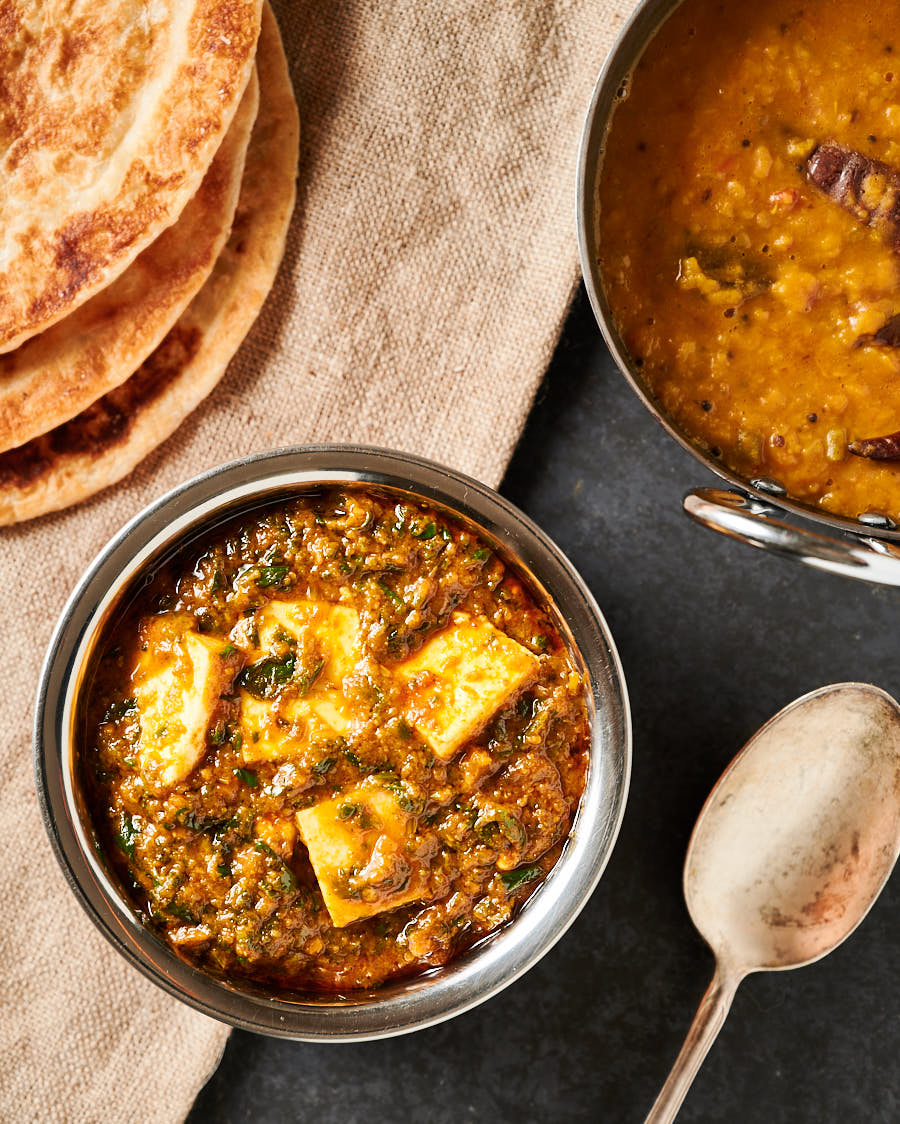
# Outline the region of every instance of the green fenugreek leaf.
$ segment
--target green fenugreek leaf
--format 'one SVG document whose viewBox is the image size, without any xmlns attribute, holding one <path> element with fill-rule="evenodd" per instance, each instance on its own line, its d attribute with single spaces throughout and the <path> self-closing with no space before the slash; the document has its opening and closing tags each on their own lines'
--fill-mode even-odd
<svg viewBox="0 0 900 1124">
<path fill-rule="evenodd" d="M 507 894 L 512 894 L 522 887 L 541 878 L 543 874 L 542 868 L 536 864 L 523 866 L 511 871 L 500 872 L 500 879 L 506 890 Z"/>
<path fill-rule="evenodd" d="M 284 583 L 289 571 L 289 567 L 283 563 L 275 563 L 265 566 L 260 566 L 259 575 L 256 580 L 256 584 L 260 588 L 280 587 Z"/>
<path fill-rule="evenodd" d="M 123 816 L 120 823 L 120 827 L 119 831 L 116 835 L 116 842 L 119 847 L 128 858 L 133 861 L 136 840 L 139 835 L 139 831 L 132 816 Z"/>
<path fill-rule="evenodd" d="M 296 658 L 293 652 L 281 657 L 270 656 L 246 667 L 237 678 L 237 682 L 251 694 L 260 699 L 270 698 L 278 694 L 281 688 L 290 681 L 294 673 Z"/>
<path fill-rule="evenodd" d="M 137 709 L 136 700 L 132 697 L 113 702 L 108 707 L 103 718 L 103 722 L 116 722 L 121 720 L 127 714 Z"/>
<path fill-rule="evenodd" d="M 397 592 L 381 580 L 379 580 L 375 583 L 396 607 L 403 607 L 404 601 Z"/>
</svg>

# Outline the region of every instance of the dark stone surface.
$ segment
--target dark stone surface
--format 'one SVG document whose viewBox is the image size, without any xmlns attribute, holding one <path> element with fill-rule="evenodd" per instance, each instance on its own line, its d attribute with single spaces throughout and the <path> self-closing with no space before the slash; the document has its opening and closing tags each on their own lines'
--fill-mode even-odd
<svg viewBox="0 0 900 1124">
<path fill-rule="evenodd" d="M 702 801 L 733 754 L 762 722 L 797 695 L 829 682 L 859 678 L 900 693 L 900 653 L 893 630 L 896 595 L 811 572 L 726 541 L 690 523 L 680 510 L 682 494 L 707 475 L 661 431 L 616 373 L 581 294 L 502 490 L 550 533 L 580 569 L 607 616 L 624 662 L 634 714 L 635 750 L 631 795 L 620 841 L 598 889 L 569 934 L 528 975 L 481 1008 L 444 1025 L 406 1037 L 356 1046 L 292 1044 L 235 1032 L 221 1066 L 198 1100 L 189 1123 L 315 1121 L 319 1124 L 491 1121 L 640 1121 L 656 1095 L 711 974 L 712 958 L 688 919 L 681 892 L 681 867 L 689 834 Z M 826 960 L 798 971 L 752 977 L 742 985 L 728 1021 L 685 1103 L 680 1120 L 784 1124 L 900 1120 L 900 1025 L 896 1003 L 900 886 L 895 879 L 858 933 Z"/>
</svg>

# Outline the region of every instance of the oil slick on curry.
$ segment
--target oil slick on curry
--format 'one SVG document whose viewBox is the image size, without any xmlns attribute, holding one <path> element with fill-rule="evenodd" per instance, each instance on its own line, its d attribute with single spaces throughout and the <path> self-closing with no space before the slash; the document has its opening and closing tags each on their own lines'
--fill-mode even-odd
<svg viewBox="0 0 900 1124">
<path fill-rule="evenodd" d="M 610 127 L 599 179 L 598 231 L 603 282 L 615 323 L 639 373 L 665 411 L 698 446 L 744 477 L 773 476 L 798 500 L 851 517 L 870 510 L 900 518 L 900 399 L 900 22 L 893 8 L 831 0 L 756 0 L 753 4 L 684 0 L 652 40 L 627 85 Z"/>
<path fill-rule="evenodd" d="M 557 858 L 584 786 L 589 740 L 585 683 L 546 610 L 488 544 L 447 516 L 414 502 L 353 487 L 320 492 L 244 518 L 179 552 L 111 625 L 86 703 L 82 768 L 98 834 L 146 921 L 185 956 L 216 974 L 254 978 L 298 988 L 341 989 L 374 986 L 389 978 L 441 964 L 509 919 Z"/>
</svg>

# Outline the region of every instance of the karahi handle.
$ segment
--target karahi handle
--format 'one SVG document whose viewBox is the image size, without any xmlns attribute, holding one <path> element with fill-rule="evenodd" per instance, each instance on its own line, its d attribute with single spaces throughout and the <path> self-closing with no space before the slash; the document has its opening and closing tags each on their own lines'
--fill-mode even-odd
<svg viewBox="0 0 900 1124">
<path fill-rule="evenodd" d="M 862 535 L 843 539 L 825 535 L 780 521 L 778 508 L 761 502 L 740 492 L 715 488 L 698 488 L 689 492 L 682 503 L 685 511 L 695 522 L 751 546 L 795 560 L 813 568 L 859 580 L 900 588 L 900 551 L 896 544 Z"/>
</svg>

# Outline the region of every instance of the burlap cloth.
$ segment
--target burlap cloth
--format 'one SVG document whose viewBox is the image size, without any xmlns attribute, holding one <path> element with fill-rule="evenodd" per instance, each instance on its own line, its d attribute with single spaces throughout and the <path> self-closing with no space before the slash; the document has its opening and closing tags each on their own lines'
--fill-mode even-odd
<svg viewBox="0 0 900 1124">
<path fill-rule="evenodd" d="M 40 660 L 64 600 L 91 557 L 124 521 L 165 490 L 209 466 L 250 452 L 293 443 L 349 440 L 398 447 L 436 458 L 495 485 L 499 480 L 551 354 L 578 274 L 574 222 L 574 176 L 578 138 L 593 80 L 632 0 L 283 0 L 275 5 L 291 62 L 302 122 L 298 205 L 279 282 L 254 330 L 211 399 L 125 482 L 73 511 L 3 532 L 0 538 L 0 618 L 5 638 L 0 715 L 0 875 L 4 916 L 0 925 L 0 1120 L 150 1123 L 181 1120 L 220 1056 L 228 1030 L 171 999 L 118 957 L 82 913 L 56 866 L 40 822 L 32 775 L 30 730 Z"/>
</svg>

